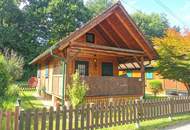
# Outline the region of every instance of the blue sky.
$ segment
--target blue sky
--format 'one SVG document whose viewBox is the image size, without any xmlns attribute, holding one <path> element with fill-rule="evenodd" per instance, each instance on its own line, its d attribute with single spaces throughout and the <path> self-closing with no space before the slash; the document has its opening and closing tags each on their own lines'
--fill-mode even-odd
<svg viewBox="0 0 190 130">
<path fill-rule="evenodd" d="M 171 26 L 177 25 L 181 27 L 182 28 L 190 28 L 190 0 L 120 0 L 125 7 L 126 9 L 130 14 L 135 12 L 136 10 L 140 10 L 146 13 L 150 13 L 154 12 L 158 13 L 162 13 L 166 14 L 168 19 Z M 155 1 L 160 1 L 166 6 L 173 12 L 175 16 L 172 16 L 167 9 L 164 8 Z"/>
<path fill-rule="evenodd" d="M 167 18 L 168 19 L 171 26 L 172 26 L 176 25 L 181 27 L 182 28 L 190 28 L 190 0 L 124 0 L 120 0 L 130 15 L 138 10 L 139 10 L 146 13 L 162 13 L 166 14 Z M 160 1 L 164 4 L 164 5 L 170 9 L 175 16 L 172 16 L 167 9 L 165 9 L 160 5 L 157 3 Z M 88 0 L 84 0 L 85 3 Z"/>
</svg>

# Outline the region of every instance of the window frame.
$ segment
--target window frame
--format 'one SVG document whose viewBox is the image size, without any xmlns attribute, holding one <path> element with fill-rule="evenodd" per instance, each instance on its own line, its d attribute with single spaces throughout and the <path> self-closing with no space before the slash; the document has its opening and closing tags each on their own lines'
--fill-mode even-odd
<svg viewBox="0 0 190 130">
<path fill-rule="evenodd" d="M 77 69 L 78 70 L 81 77 L 82 76 L 89 76 L 89 61 L 80 60 L 76 60 L 75 63 L 75 73 Z M 80 71 L 78 67 L 78 65 L 85 65 L 85 74 L 84 75 L 80 73 Z"/>
<path fill-rule="evenodd" d="M 91 43 L 95 43 L 95 34 L 93 33 L 86 33 L 86 40 L 85 38 L 86 42 Z M 89 36 L 92 37 L 92 40 L 88 39 Z"/>
<path fill-rule="evenodd" d="M 114 67 L 113 62 L 102 62 L 101 69 L 101 76 L 114 76 Z M 104 73 L 103 69 L 104 69 L 103 65 L 113 65 L 111 67 L 112 71 L 111 72 L 113 73 L 109 74 L 102 74 Z M 104 67 L 107 68 L 109 67 Z M 108 72 L 110 72 L 109 70 Z"/>
</svg>

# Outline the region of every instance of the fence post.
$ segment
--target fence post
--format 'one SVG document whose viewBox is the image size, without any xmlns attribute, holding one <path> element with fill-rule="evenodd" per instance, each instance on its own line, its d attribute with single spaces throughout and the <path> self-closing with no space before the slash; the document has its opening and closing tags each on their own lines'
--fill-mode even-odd
<svg viewBox="0 0 190 130">
<path fill-rule="evenodd" d="M 137 129 L 140 128 L 140 124 L 139 115 L 139 111 L 138 106 L 139 108 L 138 103 L 139 105 L 139 100 L 137 99 L 135 99 L 135 105 L 134 103 L 135 107 L 136 115 L 135 114 L 136 118 L 136 127 Z"/>
<path fill-rule="evenodd" d="M 169 98 L 169 109 L 170 111 L 169 116 L 169 120 L 172 121 L 173 111 L 174 108 L 172 107 L 174 107 L 173 100 L 170 96 Z"/>
<path fill-rule="evenodd" d="M 14 117 L 15 115 L 14 122 L 14 130 L 18 130 L 19 122 L 19 115 L 20 111 L 19 106 L 16 106 L 15 108 L 15 112 Z"/>
</svg>

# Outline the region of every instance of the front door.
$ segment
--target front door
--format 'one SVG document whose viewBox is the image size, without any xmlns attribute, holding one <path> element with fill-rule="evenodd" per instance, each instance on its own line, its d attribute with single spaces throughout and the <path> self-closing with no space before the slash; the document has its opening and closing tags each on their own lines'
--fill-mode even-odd
<svg viewBox="0 0 190 130">
<path fill-rule="evenodd" d="M 102 65 L 102 76 L 113 76 L 113 63 L 109 62 L 103 62 Z"/>
</svg>

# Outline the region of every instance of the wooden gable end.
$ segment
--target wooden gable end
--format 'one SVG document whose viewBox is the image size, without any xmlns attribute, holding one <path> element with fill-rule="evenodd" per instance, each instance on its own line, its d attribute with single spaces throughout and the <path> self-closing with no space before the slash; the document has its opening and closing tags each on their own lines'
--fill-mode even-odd
<svg viewBox="0 0 190 130">
<path fill-rule="evenodd" d="M 93 33 L 95 36 L 95 42 L 92 44 L 107 46 L 111 47 L 115 47 L 124 49 L 128 49 L 135 50 L 144 51 L 146 56 L 150 59 L 154 59 L 155 55 L 156 55 L 152 47 L 144 38 L 142 34 L 141 34 L 136 26 L 126 13 L 126 11 L 124 11 L 122 6 L 121 5 L 119 6 L 113 10 L 111 14 L 99 23 L 98 23 L 84 33 L 81 36 L 74 40 L 75 44 L 79 42 L 82 43 L 87 43 L 86 40 L 86 34 L 89 33 Z"/>
<path fill-rule="evenodd" d="M 157 58 L 157 54 L 150 43 L 147 42 L 143 35 L 139 30 L 134 22 L 128 14 L 120 2 L 118 2 L 111 7 L 106 10 L 102 13 L 91 20 L 85 24 L 81 27 L 77 29 L 68 36 L 59 41 L 59 42 L 34 59 L 30 64 L 33 64 L 37 62 L 48 55 L 53 51 L 53 52 L 57 51 L 61 52 L 71 44 L 74 44 L 79 42 L 81 43 L 85 43 L 85 37 L 86 33 L 94 33 L 96 38 L 94 44 L 112 47 L 115 47 L 123 49 L 134 50 L 143 51 L 145 55 L 145 58 L 150 60 L 155 59 Z"/>
<path fill-rule="evenodd" d="M 91 33 L 95 35 L 95 42 L 94 44 L 107 46 L 120 48 L 127 49 L 139 50 L 143 50 L 135 40 L 130 34 L 128 30 L 125 27 L 121 21 L 116 17 L 115 13 L 114 13 L 108 17 L 104 20 L 98 24 L 81 36 L 74 41 L 76 42 L 85 43 L 86 41 L 86 34 Z"/>
</svg>

